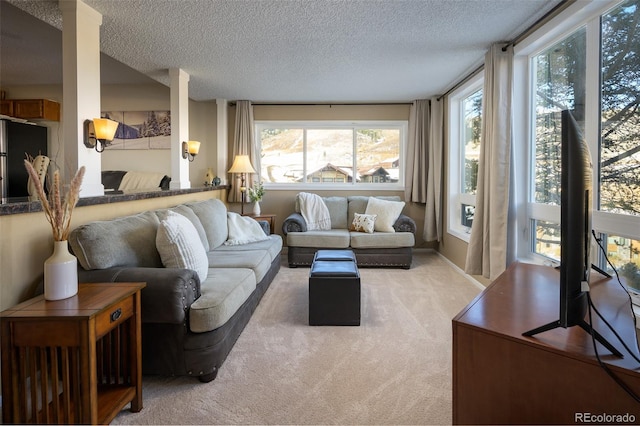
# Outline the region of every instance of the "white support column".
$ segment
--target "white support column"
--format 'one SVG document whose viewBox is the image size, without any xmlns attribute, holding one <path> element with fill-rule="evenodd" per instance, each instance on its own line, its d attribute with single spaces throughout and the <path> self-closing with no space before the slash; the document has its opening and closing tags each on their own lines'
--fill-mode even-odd
<svg viewBox="0 0 640 426">
<path fill-rule="evenodd" d="M 188 109 L 189 105 L 188 88 L 189 74 L 178 68 L 169 69 L 170 81 L 171 130 L 171 174 L 172 178 L 170 184 L 170 189 L 185 189 L 191 187 L 189 179 L 189 163 L 188 159 L 183 159 L 182 154 L 182 141 L 189 141 L 189 114 Z"/>
<path fill-rule="evenodd" d="M 84 134 L 83 126 L 84 120 L 100 117 L 101 108 L 100 77 L 100 28 L 103 16 L 80 0 L 59 0 L 59 6 L 62 12 L 63 20 L 62 40 L 63 46 L 63 138 L 61 157 L 66 163 L 60 165 L 63 180 L 68 181 L 82 165 L 86 169 L 79 197 L 87 197 L 104 195 L 104 188 L 101 182 L 101 155 L 93 149 L 86 147 L 83 142 Z"/>
<path fill-rule="evenodd" d="M 217 111 L 217 134 L 216 171 L 217 175 L 221 180 L 221 184 L 227 184 L 227 174 L 228 160 L 228 101 L 225 99 L 216 99 Z"/>
</svg>

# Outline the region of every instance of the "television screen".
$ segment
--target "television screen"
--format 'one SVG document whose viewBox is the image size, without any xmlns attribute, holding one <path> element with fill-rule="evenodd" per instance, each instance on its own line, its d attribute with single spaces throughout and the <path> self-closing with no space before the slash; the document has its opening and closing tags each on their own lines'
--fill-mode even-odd
<svg viewBox="0 0 640 426">
<path fill-rule="evenodd" d="M 591 268 L 590 251 L 592 199 L 592 164 L 589 150 L 580 128 L 569 110 L 563 110 L 561 114 L 561 229 L 560 295 L 559 319 L 550 323 L 524 333 L 523 336 L 532 336 L 554 328 L 579 326 L 589 333 L 593 333 L 594 337 L 611 352 L 622 357 L 620 353 L 584 320 L 588 309 L 587 293 Z"/>
<path fill-rule="evenodd" d="M 569 111 L 563 110 L 561 116 L 561 218 L 560 311 L 560 326 L 565 328 L 577 325 L 584 321 L 588 306 L 586 294 L 582 287 L 583 281 L 588 284 L 591 267 L 590 254 L 592 194 L 592 166 L 590 153 L 579 126 Z"/>
</svg>

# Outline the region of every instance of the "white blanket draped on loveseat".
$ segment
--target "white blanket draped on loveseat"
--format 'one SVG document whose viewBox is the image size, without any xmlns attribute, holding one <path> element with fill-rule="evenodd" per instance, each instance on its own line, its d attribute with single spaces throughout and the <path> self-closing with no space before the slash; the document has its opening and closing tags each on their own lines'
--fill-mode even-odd
<svg viewBox="0 0 640 426">
<path fill-rule="evenodd" d="M 303 192 L 298 193 L 298 199 L 301 213 L 306 222 L 308 230 L 327 230 L 331 229 L 331 221 L 329 211 L 322 198 L 316 194 Z"/>
</svg>

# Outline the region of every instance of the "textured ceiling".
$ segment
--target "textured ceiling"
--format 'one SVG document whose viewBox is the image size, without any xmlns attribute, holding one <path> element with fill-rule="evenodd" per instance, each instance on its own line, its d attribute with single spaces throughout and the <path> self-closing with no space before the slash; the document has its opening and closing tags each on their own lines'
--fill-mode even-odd
<svg viewBox="0 0 640 426">
<path fill-rule="evenodd" d="M 406 101 L 442 94 L 463 76 L 481 64 L 486 51 L 493 42 L 511 40 L 554 7 L 561 0 L 84 0 L 102 15 L 101 39 L 103 83 L 144 83 L 150 79 L 169 85 L 168 68 L 180 68 L 190 75 L 189 95 L 193 100 L 240 99 L 268 102 L 383 102 Z M 61 82 L 61 15 L 56 0 L 1 0 L 1 64 L 0 85 L 33 84 L 53 84 Z"/>
</svg>

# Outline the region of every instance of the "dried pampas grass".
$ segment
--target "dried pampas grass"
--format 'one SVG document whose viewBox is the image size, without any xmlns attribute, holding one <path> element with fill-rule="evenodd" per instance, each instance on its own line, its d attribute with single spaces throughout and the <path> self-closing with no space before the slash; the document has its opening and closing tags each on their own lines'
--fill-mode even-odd
<svg viewBox="0 0 640 426">
<path fill-rule="evenodd" d="M 80 189 L 85 170 L 84 165 L 79 169 L 71 181 L 69 190 L 63 200 L 61 196 L 61 187 L 59 171 L 54 171 L 51 189 L 48 198 L 35 170 L 29 160 L 24 160 L 25 166 L 29 175 L 33 181 L 47 219 L 51 225 L 53 233 L 53 237 L 55 241 L 66 241 L 69 235 L 72 212 L 78 201 Z"/>
</svg>

